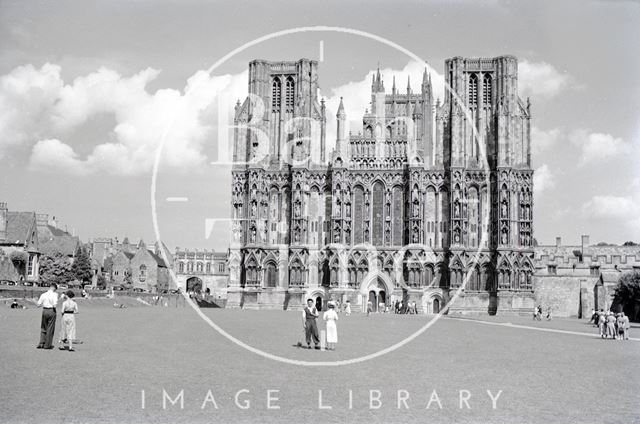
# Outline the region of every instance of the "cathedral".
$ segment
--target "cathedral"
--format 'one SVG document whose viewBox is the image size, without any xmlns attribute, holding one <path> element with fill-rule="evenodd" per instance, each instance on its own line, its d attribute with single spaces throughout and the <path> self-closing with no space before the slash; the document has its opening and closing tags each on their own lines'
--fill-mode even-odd
<svg viewBox="0 0 640 424">
<path fill-rule="evenodd" d="M 380 309 L 399 301 L 415 303 L 420 313 L 530 313 L 534 305 L 533 281 L 533 171 L 531 167 L 530 103 L 518 97 L 518 62 L 512 55 L 493 58 L 453 58 L 446 60 L 444 70 L 447 89 L 443 100 L 434 100 L 430 73 L 425 70 L 419 89 L 414 91 L 409 80 L 405 91 L 397 89 L 395 77 L 389 94 L 379 71 L 371 79 L 371 105 L 362 114 L 361 128 L 350 132 L 342 98 L 337 112 L 335 148 L 327 152 L 327 112 L 324 100 L 319 98 L 318 64 L 315 60 L 279 61 L 253 60 L 249 65 L 248 97 L 235 105 L 232 181 L 232 216 L 227 307 L 297 309 L 310 297 L 322 308 L 328 300 L 349 301 L 353 310 Z"/>
</svg>

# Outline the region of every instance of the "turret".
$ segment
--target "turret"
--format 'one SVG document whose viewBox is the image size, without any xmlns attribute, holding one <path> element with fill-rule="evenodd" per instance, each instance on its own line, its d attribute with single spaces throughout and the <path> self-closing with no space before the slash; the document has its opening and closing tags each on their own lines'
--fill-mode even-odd
<svg viewBox="0 0 640 424">
<path fill-rule="evenodd" d="M 340 102 L 336 116 L 337 120 L 337 131 L 336 150 L 339 156 L 345 154 L 346 148 L 345 144 L 347 139 L 347 126 L 346 115 L 343 103 L 343 99 L 341 96 Z"/>
</svg>

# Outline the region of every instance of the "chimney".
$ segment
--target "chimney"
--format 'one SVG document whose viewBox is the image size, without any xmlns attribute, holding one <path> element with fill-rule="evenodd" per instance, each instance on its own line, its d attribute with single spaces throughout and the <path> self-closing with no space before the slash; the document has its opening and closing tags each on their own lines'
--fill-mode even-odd
<svg viewBox="0 0 640 424">
<path fill-rule="evenodd" d="M 6 240 L 7 234 L 7 218 L 8 212 L 7 203 L 5 202 L 0 202 L 0 240 Z"/>
<path fill-rule="evenodd" d="M 558 236 L 556 238 L 556 247 L 558 247 L 558 249 L 561 245 L 561 238 L 562 237 Z"/>
</svg>

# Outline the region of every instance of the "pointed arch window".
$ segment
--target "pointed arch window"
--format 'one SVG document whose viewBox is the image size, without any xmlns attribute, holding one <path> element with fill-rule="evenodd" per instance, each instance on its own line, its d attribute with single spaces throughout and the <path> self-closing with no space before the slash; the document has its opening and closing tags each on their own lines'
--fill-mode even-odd
<svg viewBox="0 0 640 424">
<path fill-rule="evenodd" d="M 281 102 L 281 83 L 280 79 L 276 77 L 273 81 L 272 86 L 272 108 L 275 110 L 280 108 Z"/>
<path fill-rule="evenodd" d="M 476 74 L 471 74 L 469 78 L 469 105 L 472 106 L 477 106 L 478 100 L 478 79 Z"/>
<path fill-rule="evenodd" d="M 288 77 L 286 80 L 285 91 L 285 106 L 288 112 L 293 112 L 294 100 L 295 87 L 295 83 L 292 77 Z"/>
<path fill-rule="evenodd" d="M 483 78 L 483 84 L 482 97 L 483 105 L 490 105 L 492 101 L 492 79 L 490 74 L 485 74 Z"/>
</svg>

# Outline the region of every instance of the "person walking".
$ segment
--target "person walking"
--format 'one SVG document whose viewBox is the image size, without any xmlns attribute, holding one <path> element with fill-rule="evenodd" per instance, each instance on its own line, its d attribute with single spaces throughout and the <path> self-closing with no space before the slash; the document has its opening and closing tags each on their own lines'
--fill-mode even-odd
<svg viewBox="0 0 640 424">
<path fill-rule="evenodd" d="M 629 317 L 624 314 L 626 313 L 622 312 L 622 316 L 624 325 L 624 340 L 629 340 L 630 322 Z"/>
<path fill-rule="evenodd" d="M 351 314 L 351 305 L 349 300 L 346 301 L 345 312 L 346 316 L 350 316 Z"/>
<path fill-rule="evenodd" d="M 37 303 L 38 307 L 42 306 L 43 309 L 41 321 L 41 332 L 39 344 L 35 347 L 39 349 L 53 349 L 53 338 L 55 329 L 56 315 L 56 307 L 58 302 L 57 285 L 56 283 L 51 283 L 49 289 L 45 292 L 41 294 Z"/>
<path fill-rule="evenodd" d="M 76 327 L 75 316 L 78 312 L 78 308 L 77 303 L 72 299 L 76 296 L 73 291 L 70 290 L 65 293 L 66 299 L 62 304 L 62 322 L 59 343 L 59 350 L 66 350 L 65 343 L 68 345 L 68 351 L 73 352 L 74 350 L 73 345 L 73 341 L 76 340 Z"/>
<path fill-rule="evenodd" d="M 311 349 L 311 341 L 313 338 L 314 345 L 316 349 L 319 349 L 319 340 L 316 320 L 319 314 L 316 308 L 312 299 L 307 299 L 307 306 L 303 310 L 303 324 L 305 331 L 305 336 L 308 349 Z"/>
<path fill-rule="evenodd" d="M 597 320 L 600 334 L 601 338 L 606 338 L 606 322 L 605 324 L 606 319 L 604 313 L 601 311 L 598 316 Z"/>
<path fill-rule="evenodd" d="M 614 315 L 610 310 L 606 318 L 606 331 L 607 337 L 611 337 L 612 340 L 615 340 L 616 336 L 615 331 L 615 327 L 616 319 Z"/>
<path fill-rule="evenodd" d="M 326 323 L 326 334 L 327 350 L 335 350 L 335 346 L 338 342 L 337 327 L 337 320 L 339 319 L 338 315 L 335 310 L 335 306 L 333 302 L 329 302 L 328 307 L 329 308 L 323 315 L 323 319 Z"/>
<path fill-rule="evenodd" d="M 625 322 L 623 313 L 618 313 L 617 316 L 616 323 L 617 327 L 617 331 L 616 338 L 619 340 L 624 340 L 625 336 Z"/>
</svg>

